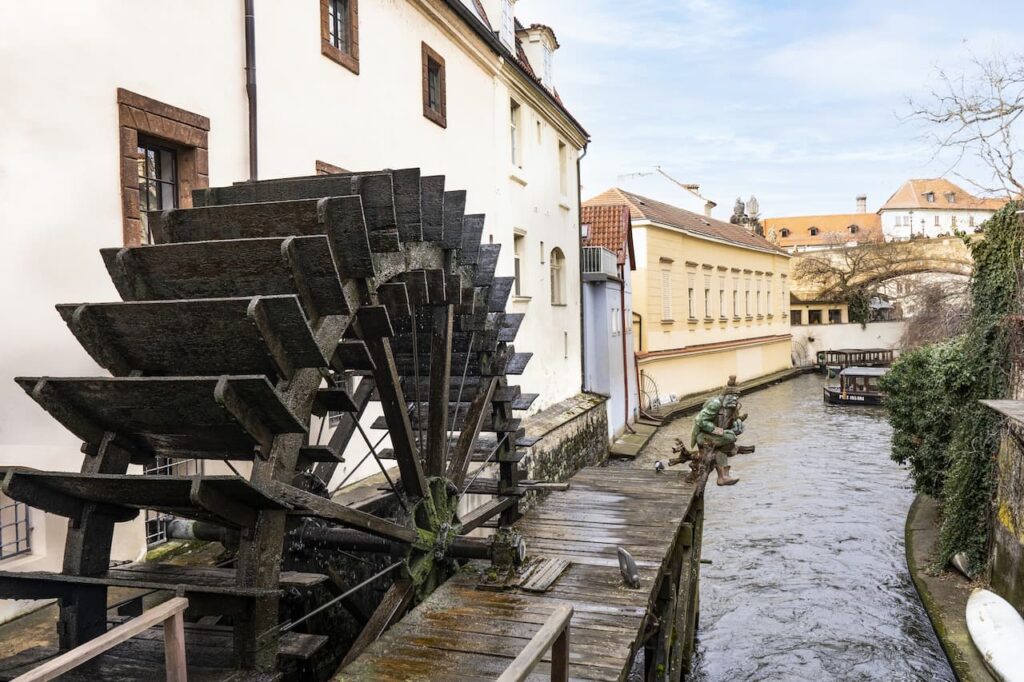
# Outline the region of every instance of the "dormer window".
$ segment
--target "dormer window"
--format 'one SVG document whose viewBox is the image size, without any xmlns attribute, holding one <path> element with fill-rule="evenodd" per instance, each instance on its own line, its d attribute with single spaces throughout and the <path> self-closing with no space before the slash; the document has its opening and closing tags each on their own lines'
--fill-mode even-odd
<svg viewBox="0 0 1024 682">
<path fill-rule="evenodd" d="M 500 40 L 511 49 L 515 46 L 515 29 L 514 0 L 501 0 L 502 15 L 499 36 Z"/>
<path fill-rule="evenodd" d="M 544 58 L 543 67 L 544 71 L 543 82 L 549 87 L 551 87 L 553 83 L 553 51 L 549 45 L 545 44 L 544 47 Z"/>
<path fill-rule="evenodd" d="M 786 228 L 782 228 L 780 231 L 780 236 L 784 238 L 786 238 L 790 236 L 790 230 Z"/>
<path fill-rule="evenodd" d="M 812 236 L 817 236 L 819 233 L 819 229 L 816 227 L 812 226 L 809 230 L 809 234 Z"/>
<path fill-rule="evenodd" d="M 950 192 L 946 194 L 947 201 L 951 204 L 956 203 L 956 196 L 955 192 Z"/>
<path fill-rule="evenodd" d="M 853 224 L 848 227 L 848 231 L 852 234 L 857 234 L 859 231 L 859 226 L 855 224 Z"/>
<path fill-rule="evenodd" d="M 929 203 L 935 203 L 935 193 L 933 192 L 929 192 L 925 193 L 925 198 L 928 204 Z"/>
</svg>

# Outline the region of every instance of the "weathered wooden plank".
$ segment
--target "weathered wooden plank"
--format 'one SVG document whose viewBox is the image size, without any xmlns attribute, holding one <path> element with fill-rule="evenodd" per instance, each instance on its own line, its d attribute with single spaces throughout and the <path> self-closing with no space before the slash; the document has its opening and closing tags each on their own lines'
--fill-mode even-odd
<svg viewBox="0 0 1024 682">
<path fill-rule="evenodd" d="M 491 285 L 494 278 L 499 256 L 501 249 L 501 244 L 481 244 L 479 250 L 473 282 L 474 286 L 481 286 L 485 287 Z"/>
<path fill-rule="evenodd" d="M 513 277 L 494 277 L 491 287 L 487 305 L 490 312 L 505 311 L 507 303 L 513 287 L 515 278 Z"/>
<path fill-rule="evenodd" d="M 443 212 L 443 229 L 442 246 L 447 249 L 457 249 L 462 247 L 462 235 L 467 193 L 463 190 L 445 192 Z"/>
<path fill-rule="evenodd" d="M 254 446 L 259 445 L 266 434 L 305 433 L 307 428 L 283 403 L 280 397 L 264 376 L 237 376 L 224 379 L 232 390 L 248 407 L 261 427 L 256 433 L 225 405 L 217 400 L 217 388 L 221 379 L 214 377 L 16 378 L 20 386 L 58 421 L 86 443 L 98 448 L 107 432 L 117 433 L 119 441 L 146 455 L 162 455 L 181 458 L 252 459 Z M 191 425 L 185 433 L 181 428 L 182 423 Z"/>
<path fill-rule="evenodd" d="M 293 506 L 292 515 L 313 517 L 334 520 L 348 527 L 358 529 L 375 536 L 410 544 L 416 540 L 417 536 L 415 530 L 399 525 L 395 523 L 329 500 L 278 481 L 274 481 L 267 484 L 267 489 L 278 498 L 286 501 Z"/>
<path fill-rule="evenodd" d="M 421 201 L 422 239 L 427 242 L 437 242 L 443 239 L 444 192 L 445 176 L 427 176 L 420 179 Z"/>
<path fill-rule="evenodd" d="M 483 428 L 486 414 L 485 410 L 491 402 L 496 386 L 496 381 L 492 378 L 484 379 L 481 386 L 477 390 L 459 426 L 460 434 L 452 453 L 447 475 L 459 488 L 463 485 L 468 469 L 470 457 L 480 432 Z"/>
<path fill-rule="evenodd" d="M 525 316 L 524 314 L 518 313 L 506 313 L 503 318 L 501 326 L 498 335 L 498 341 L 510 343 L 514 342 Z"/>
<path fill-rule="evenodd" d="M 395 200 L 395 210 L 400 241 L 422 241 L 421 192 L 421 177 L 419 169 L 405 169 L 392 172 Z"/>
<path fill-rule="evenodd" d="M 85 349 L 99 364 L 118 376 L 124 376 L 136 370 L 152 375 L 208 376 L 226 374 L 265 374 L 290 378 L 296 368 L 327 366 L 296 296 L 268 296 L 264 297 L 66 305 L 56 306 L 67 325 Z"/>
<path fill-rule="evenodd" d="M 459 263 L 465 265 L 476 265 L 479 255 L 483 231 L 485 224 L 485 216 L 482 214 L 465 215 L 463 223 L 461 251 L 459 255 Z"/>
<path fill-rule="evenodd" d="M 304 176 L 260 181 L 256 182 L 245 181 L 229 186 L 208 188 L 192 191 L 193 205 L 198 207 L 220 205 L 289 201 L 330 197 L 349 196 L 357 193 L 353 188 L 354 178 L 370 175 L 378 175 L 389 172 L 377 170 L 339 174 Z"/>
<path fill-rule="evenodd" d="M 226 517 L 222 510 L 205 504 L 206 498 L 196 498 L 194 485 L 220 500 L 229 502 L 235 509 L 287 509 L 288 505 L 282 500 L 269 496 L 239 477 L 229 476 L 207 476 L 202 478 L 183 476 L 156 476 L 146 477 L 123 475 L 44 472 L 17 467 L 0 467 L 4 475 L 3 489 L 8 496 L 45 511 L 75 519 L 80 513 L 82 503 L 99 504 L 99 513 L 110 515 L 117 521 L 131 520 L 139 509 L 150 509 L 184 517 L 236 527 L 246 525 L 234 513 Z"/>
<path fill-rule="evenodd" d="M 248 297 L 259 295 L 299 295 L 310 317 L 347 314 L 349 310 L 326 235 L 284 237 L 195 242 L 100 250 L 106 267 L 122 299 L 126 301 Z M 296 280 L 305 282 L 310 295 L 308 301 L 302 295 Z"/>
</svg>

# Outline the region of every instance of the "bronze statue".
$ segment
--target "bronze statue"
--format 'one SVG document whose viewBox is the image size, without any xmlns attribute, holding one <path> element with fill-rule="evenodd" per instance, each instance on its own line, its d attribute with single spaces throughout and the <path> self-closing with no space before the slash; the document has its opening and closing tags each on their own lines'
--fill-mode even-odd
<svg viewBox="0 0 1024 682">
<path fill-rule="evenodd" d="M 753 446 L 739 447 L 736 443 L 738 436 L 743 432 L 748 414 L 741 413 L 740 394 L 734 374 L 729 379 L 721 394 L 706 401 L 694 421 L 690 445 L 698 449 L 694 452 L 686 448 L 685 444 L 678 440 L 673 452 L 680 453 L 680 457 L 671 464 L 677 463 L 691 459 L 691 478 L 695 478 L 700 472 L 703 463 L 710 460 L 712 456 L 717 474 L 717 485 L 724 486 L 737 484 L 740 480 L 731 476 L 728 458 L 740 452 L 754 452 Z"/>
</svg>

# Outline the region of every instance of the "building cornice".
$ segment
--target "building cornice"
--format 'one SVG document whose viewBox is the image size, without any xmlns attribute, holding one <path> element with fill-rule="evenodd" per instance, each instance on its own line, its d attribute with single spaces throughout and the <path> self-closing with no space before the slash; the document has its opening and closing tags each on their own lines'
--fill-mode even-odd
<svg viewBox="0 0 1024 682">
<path fill-rule="evenodd" d="M 688 346 L 685 347 L 637 353 L 636 357 L 639 362 L 645 362 L 654 360 L 716 352 L 722 352 L 747 347 L 792 340 L 792 333 L 764 336 Z"/>
<path fill-rule="evenodd" d="M 791 254 L 767 248 L 760 248 L 717 238 L 675 226 L 647 219 L 639 219 L 632 222 L 633 228 L 652 228 L 663 229 L 681 234 L 697 239 L 714 243 L 764 254 L 772 256 L 776 256 L 788 259 L 792 258 Z"/>
</svg>

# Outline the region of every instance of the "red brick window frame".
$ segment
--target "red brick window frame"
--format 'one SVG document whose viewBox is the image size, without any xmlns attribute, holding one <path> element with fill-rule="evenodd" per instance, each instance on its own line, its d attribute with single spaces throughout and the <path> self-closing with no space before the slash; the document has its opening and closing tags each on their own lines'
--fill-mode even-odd
<svg viewBox="0 0 1024 682">
<path fill-rule="evenodd" d="M 191 190 L 209 187 L 208 152 L 209 118 L 158 101 L 119 87 L 117 94 L 119 117 L 120 174 L 122 194 L 123 238 L 126 247 L 144 243 L 146 239 L 140 208 L 139 170 L 140 156 L 138 149 L 140 136 L 174 150 L 176 155 L 177 205 L 181 207 L 191 207 Z"/>
<path fill-rule="evenodd" d="M 443 57 L 424 42 L 422 46 L 422 85 L 423 113 L 424 117 L 443 128 L 447 128 L 446 91 L 446 84 L 445 61 Z"/>
<path fill-rule="evenodd" d="M 321 52 L 325 56 L 348 69 L 354 73 L 359 75 L 359 39 L 358 0 L 347 0 L 347 11 L 341 22 L 342 28 L 347 33 L 339 37 L 334 29 L 339 27 L 333 15 L 336 10 L 346 11 L 339 0 L 320 0 L 321 18 L 320 22 L 321 44 Z"/>
</svg>

